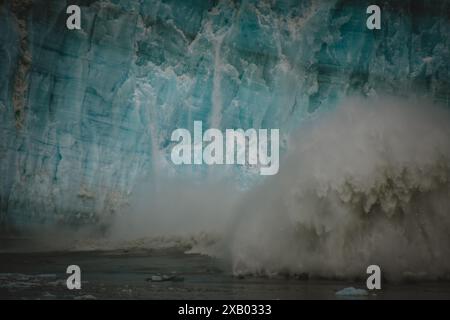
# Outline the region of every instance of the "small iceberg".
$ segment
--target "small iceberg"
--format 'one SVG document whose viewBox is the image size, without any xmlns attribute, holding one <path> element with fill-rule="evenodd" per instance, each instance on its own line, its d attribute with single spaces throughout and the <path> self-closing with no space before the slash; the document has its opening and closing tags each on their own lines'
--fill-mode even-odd
<svg viewBox="0 0 450 320">
<path fill-rule="evenodd" d="M 184 280 L 184 278 L 182 277 L 177 276 L 173 275 L 154 275 L 149 278 L 146 279 L 146 281 L 157 282 L 168 281 L 179 282 Z"/>
<path fill-rule="evenodd" d="M 336 292 L 336 295 L 339 296 L 366 296 L 368 295 L 368 291 L 364 289 L 359 289 L 352 287 L 348 287 L 346 288 L 345 288 Z"/>
</svg>

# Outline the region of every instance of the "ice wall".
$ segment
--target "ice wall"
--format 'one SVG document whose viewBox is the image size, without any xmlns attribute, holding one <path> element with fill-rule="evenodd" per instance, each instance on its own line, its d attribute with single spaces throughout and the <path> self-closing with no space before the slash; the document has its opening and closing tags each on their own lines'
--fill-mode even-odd
<svg viewBox="0 0 450 320">
<path fill-rule="evenodd" d="M 373 31 L 366 29 L 366 8 L 373 1 L 183 1 L 111 0 L 107 1 L 3 0 L 0 4 L 0 220 L 5 225 L 24 225 L 61 223 L 72 224 L 103 222 L 126 205 L 140 179 L 151 181 L 156 175 L 173 174 L 176 170 L 170 163 L 170 133 L 177 127 L 191 128 L 194 120 L 201 120 L 213 128 L 280 128 L 283 137 L 309 119 L 331 108 L 347 95 L 372 95 L 425 96 L 449 107 L 450 79 L 450 1 L 390 1 L 382 6 L 382 29 Z M 82 31 L 70 31 L 65 28 L 68 4 L 80 4 L 82 12 Z M 245 180 L 253 174 L 243 167 L 229 169 Z M 282 149 L 290 148 L 282 138 Z"/>
</svg>

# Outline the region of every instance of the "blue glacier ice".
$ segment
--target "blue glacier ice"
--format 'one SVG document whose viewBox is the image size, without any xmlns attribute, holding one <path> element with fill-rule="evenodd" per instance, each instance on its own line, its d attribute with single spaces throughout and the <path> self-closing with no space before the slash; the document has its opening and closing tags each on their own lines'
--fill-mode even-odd
<svg viewBox="0 0 450 320">
<path fill-rule="evenodd" d="M 424 97 L 450 107 L 450 1 L 391 1 L 382 6 L 382 30 L 367 30 L 365 9 L 373 1 L 339 0 L 216 1 L 194 0 L 179 1 L 171 0 L 2 0 L 0 4 L 0 220 L 2 225 L 69 224 L 102 223 L 126 206 L 141 178 L 151 182 L 156 175 L 176 173 L 178 169 L 170 163 L 171 133 L 175 128 L 192 128 L 193 120 L 200 120 L 213 128 L 279 128 L 284 138 L 303 123 L 333 108 L 346 96 L 357 95 L 368 97 L 387 94 L 402 97 Z M 66 6 L 79 3 L 82 13 L 82 30 L 66 30 Z M 239 180 L 251 179 L 252 173 L 241 167 L 230 168 Z M 282 150 L 290 148 L 282 138 Z"/>
</svg>

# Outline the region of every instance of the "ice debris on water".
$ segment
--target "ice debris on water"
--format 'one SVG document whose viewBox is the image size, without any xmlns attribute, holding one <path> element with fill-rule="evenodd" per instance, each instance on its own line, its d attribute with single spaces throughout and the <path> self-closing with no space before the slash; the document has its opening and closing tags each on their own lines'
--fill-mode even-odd
<svg viewBox="0 0 450 320">
<path fill-rule="evenodd" d="M 81 296 L 77 296 L 73 298 L 76 300 L 96 300 L 97 298 L 95 296 L 91 295 L 83 295 Z"/>
<path fill-rule="evenodd" d="M 44 274 L 32 275 L 17 273 L 0 273 L 0 288 L 15 289 L 28 289 L 34 287 L 41 287 L 44 285 L 50 285 L 53 283 L 47 281 L 56 279 L 56 274 Z"/>
</svg>

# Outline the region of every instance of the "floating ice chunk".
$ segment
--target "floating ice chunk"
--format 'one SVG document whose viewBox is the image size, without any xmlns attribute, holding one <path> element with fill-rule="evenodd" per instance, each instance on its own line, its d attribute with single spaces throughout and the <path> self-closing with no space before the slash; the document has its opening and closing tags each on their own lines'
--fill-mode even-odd
<svg viewBox="0 0 450 320">
<path fill-rule="evenodd" d="M 156 282 L 163 281 L 163 278 L 160 276 L 154 275 L 156 276 L 151 276 L 150 280 Z"/>
<path fill-rule="evenodd" d="M 173 282 L 183 281 L 184 279 L 185 278 L 173 275 L 154 275 L 149 278 L 145 279 L 148 281 L 156 282 L 169 281 L 175 281 Z"/>
<path fill-rule="evenodd" d="M 347 287 L 336 292 L 336 295 L 341 296 L 367 296 L 368 294 L 367 290 L 363 289 L 359 289 L 352 287 Z"/>
</svg>

